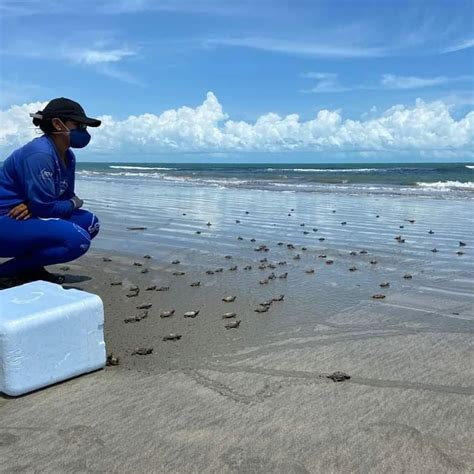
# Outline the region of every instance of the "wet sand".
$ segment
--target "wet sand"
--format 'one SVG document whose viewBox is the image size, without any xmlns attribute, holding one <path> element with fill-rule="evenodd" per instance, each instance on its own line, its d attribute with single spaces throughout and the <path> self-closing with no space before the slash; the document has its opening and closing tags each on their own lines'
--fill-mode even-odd
<svg viewBox="0 0 474 474">
<path fill-rule="evenodd" d="M 67 276 L 65 285 L 99 294 L 105 305 L 105 334 L 108 354 L 119 358 L 119 364 L 16 399 L 0 397 L 0 472 L 273 472 L 284 473 L 321 472 L 472 472 L 474 468 L 474 441 L 472 407 L 474 392 L 473 335 L 474 331 L 472 239 L 474 227 L 470 200 L 396 196 L 372 196 L 270 192 L 171 185 L 78 181 L 78 189 L 102 220 L 102 229 L 93 250 L 79 260 L 50 269 Z M 326 377 L 339 370 L 349 375 L 351 379 L 336 383 Z M 149 355 L 133 354 L 139 349 L 154 349 Z M 225 328 L 231 321 L 241 321 L 238 328 Z M 199 311 L 196 317 L 183 317 L 188 311 Z M 162 340 L 171 334 L 182 336 L 177 340 Z M 173 316 L 162 318 L 161 313 L 174 310 Z M 223 314 L 233 312 L 236 316 L 223 320 Z"/>
<path fill-rule="evenodd" d="M 325 303 L 347 289 L 334 285 L 340 260 L 331 265 L 315 261 L 316 274 L 305 274 L 309 256 L 283 267 L 290 276 L 259 285 L 263 270 L 254 265 L 264 258 L 271 262 L 271 252 L 255 252 L 252 270 L 242 270 L 246 262 L 222 258 L 223 273 L 205 274 L 210 266 L 177 252 L 164 260 L 97 250 L 64 268 L 53 268 L 67 277 L 65 287 L 79 288 L 99 294 L 105 303 L 107 352 L 119 358 L 120 364 L 16 399 L 0 398 L 0 434 L 1 472 L 446 472 L 470 472 L 474 465 L 472 418 L 473 384 L 472 343 L 472 301 L 465 297 L 440 299 L 411 280 L 412 289 L 392 284 L 383 300 L 372 299 L 375 288 L 365 288 L 363 294 L 334 307 Z M 306 306 L 301 294 L 308 294 L 304 281 L 316 291 L 334 290 L 317 305 Z M 242 322 L 237 329 L 226 329 L 222 314 L 234 311 Z M 284 294 L 284 301 L 274 301 L 267 312 L 255 313 L 258 304 Z M 335 383 L 326 377 L 337 370 L 350 374 L 351 380 Z M 354 265 L 370 268 L 370 256 L 360 255 Z M 151 355 L 131 355 L 139 347 L 154 349 Z M 183 336 L 177 341 L 162 341 L 171 332 Z M 185 311 L 200 310 L 196 318 L 184 318 Z M 137 296 L 127 297 L 132 286 L 141 288 Z M 149 286 L 169 287 L 168 291 L 145 290 Z M 172 317 L 160 318 L 162 311 L 174 309 Z M 151 304 L 146 317 L 138 305 Z M 221 301 L 225 296 L 237 296 L 233 302 Z M 358 273 L 346 272 L 355 280 Z M 135 322 L 123 321 L 139 316 Z M 238 270 L 228 270 L 237 263 Z M 200 286 L 189 286 L 199 280 Z"/>
</svg>

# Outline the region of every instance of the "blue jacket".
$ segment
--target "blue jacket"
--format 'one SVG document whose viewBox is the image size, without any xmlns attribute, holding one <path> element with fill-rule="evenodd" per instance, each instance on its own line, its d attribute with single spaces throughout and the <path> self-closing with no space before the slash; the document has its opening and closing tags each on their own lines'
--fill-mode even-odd
<svg viewBox="0 0 474 474">
<path fill-rule="evenodd" d="M 74 203 L 70 200 L 74 196 L 75 170 L 75 156 L 69 148 L 66 153 L 68 163 L 67 168 L 57 152 L 53 141 L 45 135 L 34 139 L 22 147 L 14 151 L 5 161 L 0 169 L 0 216 L 5 215 L 14 207 L 21 203 L 26 203 L 34 217 L 51 218 L 68 218 L 74 209 Z"/>
</svg>

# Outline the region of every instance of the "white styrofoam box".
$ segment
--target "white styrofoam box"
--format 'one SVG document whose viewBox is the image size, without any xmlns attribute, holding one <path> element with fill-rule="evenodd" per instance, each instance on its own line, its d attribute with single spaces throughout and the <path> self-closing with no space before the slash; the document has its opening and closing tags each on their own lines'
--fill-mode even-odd
<svg viewBox="0 0 474 474">
<path fill-rule="evenodd" d="M 11 396 L 18 396 L 72 377 L 103 368 L 106 361 L 106 354 L 103 332 L 104 314 L 102 300 L 97 295 L 73 289 L 64 289 L 59 285 L 43 281 L 37 281 L 31 283 L 0 291 L 0 391 Z"/>
</svg>

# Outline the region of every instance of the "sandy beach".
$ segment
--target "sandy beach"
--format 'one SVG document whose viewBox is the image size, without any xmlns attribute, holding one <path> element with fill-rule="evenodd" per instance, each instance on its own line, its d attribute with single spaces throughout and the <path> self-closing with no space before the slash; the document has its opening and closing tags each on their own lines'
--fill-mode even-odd
<svg viewBox="0 0 474 474">
<path fill-rule="evenodd" d="M 474 465 L 472 407 L 474 393 L 472 353 L 473 320 L 471 216 L 467 210 L 470 201 L 378 196 L 309 195 L 162 185 L 147 188 L 121 183 L 120 194 L 112 184 L 100 188 L 89 182 L 79 182 L 79 189 L 90 197 L 90 204 L 102 218 L 102 231 L 91 252 L 80 259 L 51 269 L 66 276 L 65 286 L 100 294 L 105 306 L 105 335 L 108 354 L 119 358 L 119 364 L 19 398 L 0 397 L 0 432 L 1 472 L 417 472 L 472 472 Z M 335 383 L 328 376 L 340 370 L 351 378 Z M 153 349 L 149 355 L 136 354 L 137 349 Z M 225 328 L 232 321 L 240 321 L 238 327 Z M 129 212 L 117 218 L 125 204 Z M 173 334 L 179 340 L 163 340 Z M 194 318 L 183 315 L 198 311 Z"/>
</svg>

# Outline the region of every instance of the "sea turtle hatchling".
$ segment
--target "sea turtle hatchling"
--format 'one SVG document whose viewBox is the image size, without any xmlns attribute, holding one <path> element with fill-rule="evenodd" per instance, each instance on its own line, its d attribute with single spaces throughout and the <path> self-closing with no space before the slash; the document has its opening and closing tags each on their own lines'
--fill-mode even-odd
<svg viewBox="0 0 474 474">
<path fill-rule="evenodd" d="M 152 307 L 152 303 L 144 303 L 142 304 L 137 306 L 137 309 L 150 309 Z"/>
<path fill-rule="evenodd" d="M 122 282 L 120 281 L 114 281 L 109 284 L 112 286 L 121 286 L 122 284 Z"/>
<path fill-rule="evenodd" d="M 348 270 L 352 272 L 357 271 L 357 267 L 353 266 L 349 268 L 350 269 Z"/>
<path fill-rule="evenodd" d="M 172 316 L 175 312 L 175 310 L 173 309 L 169 310 L 166 310 L 161 312 L 160 315 L 161 318 L 168 318 Z"/>
<path fill-rule="evenodd" d="M 325 377 L 335 382 L 342 382 L 352 379 L 350 378 L 352 377 L 345 373 L 340 371 L 337 371 Z"/>
<path fill-rule="evenodd" d="M 284 301 L 284 299 L 285 295 L 283 294 L 278 295 L 280 296 L 274 297 L 271 299 L 275 302 L 279 302 Z"/>
<path fill-rule="evenodd" d="M 227 312 L 222 315 L 222 319 L 229 319 L 234 318 L 238 315 L 234 312 Z"/>
<path fill-rule="evenodd" d="M 413 278 L 411 274 L 407 273 L 402 277 L 405 279 L 411 279 Z"/>
<path fill-rule="evenodd" d="M 227 296 L 223 298 L 222 297 L 222 301 L 227 302 L 231 302 L 235 301 L 236 297 L 237 296 Z"/>
<path fill-rule="evenodd" d="M 135 297 L 139 295 L 140 290 L 138 286 L 133 286 L 129 288 L 129 292 L 125 295 L 130 298 L 131 297 Z"/>
<path fill-rule="evenodd" d="M 231 321 L 224 325 L 226 329 L 238 328 L 241 322 L 241 320 L 234 320 L 236 321 Z"/>
<path fill-rule="evenodd" d="M 381 282 L 379 286 L 383 288 L 386 288 L 390 286 L 390 283 L 388 282 Z"/>
<path fill-rule="evenodd" d="M 134 262 L 133 265 L 135 266 L 139 266 L 139 267 L 143 265 L 141 262 Z"/>
<path fill-rule="evenodd" d="M 269 308 L 269 306 L 261 306 L 257 307 L 254 311 L 258 313 L 261 313 L 268 312 Z"/>
<path fill-rule="evenodd" d="M 189 285 L 192 287 L 199 287 L 200 285 L 200 281 L 196 281 L 194 282 L 193 282 Z"/>
<path fill-rule="evenodd" d="M 177 341 L 181 339 L 182 335 L 174 333 L 171 333 L 163 337 L 163 341 Z"/>
<path fill-rule="evenodd" d="M 143 348 L 137 348 L 130 354 L 133 355 L 149 355 L 153 353 L 153 348 L 145 348 L 141 347 Z"/>
<path fill-rule="evenodd" d="M 180 263 L 180 260 L 173 260 L 171 263 L 175 265 Z"/>
<path fill-rule="evenodd" d="M 386 296 L 382 294 L 375 294 L 371 297 L 374 299 L 385 299 Z"/>
<path fill-rule="evenodd" d="M 158 288 L 157 287 L 156 291 L 167 291 L 171 288 L 168 286 L 162 286 Z"/>
<path fill-rule="evenodd" d="M 194 318 L 198 315 L 200 311 L 198 310 L 196 311 L 189 311 L 184 313 L 184 317 L 187 318 Z"/>
<path fill-rule="evenodd" d="M 157 286 L 155 285 L 150 285 L 152 286 L 148 286 L 145 290 L 146 291 L 152 291 L 156 290 Z"/>
<path fill-rule="evenodd" d="M 314 274 L 315 272 L 316 271 L 312 268 L 305 270 L 305 273 L 310 274 Z"/>
<path fill-rule="evenodd" d="M 173 272 L 172 275 L 175 276 L 180 276 L 185 275 L 185 272 L 181 271 L 176 271 L 178 272 Z"/>
<path fill-rule="evenodd" d="M 119 357 L 116 356 L 112 353 L 107 356 L 106 365 L 109 366 L 115 366 L 119 365 L 120 361 Z"/>
</svg>

